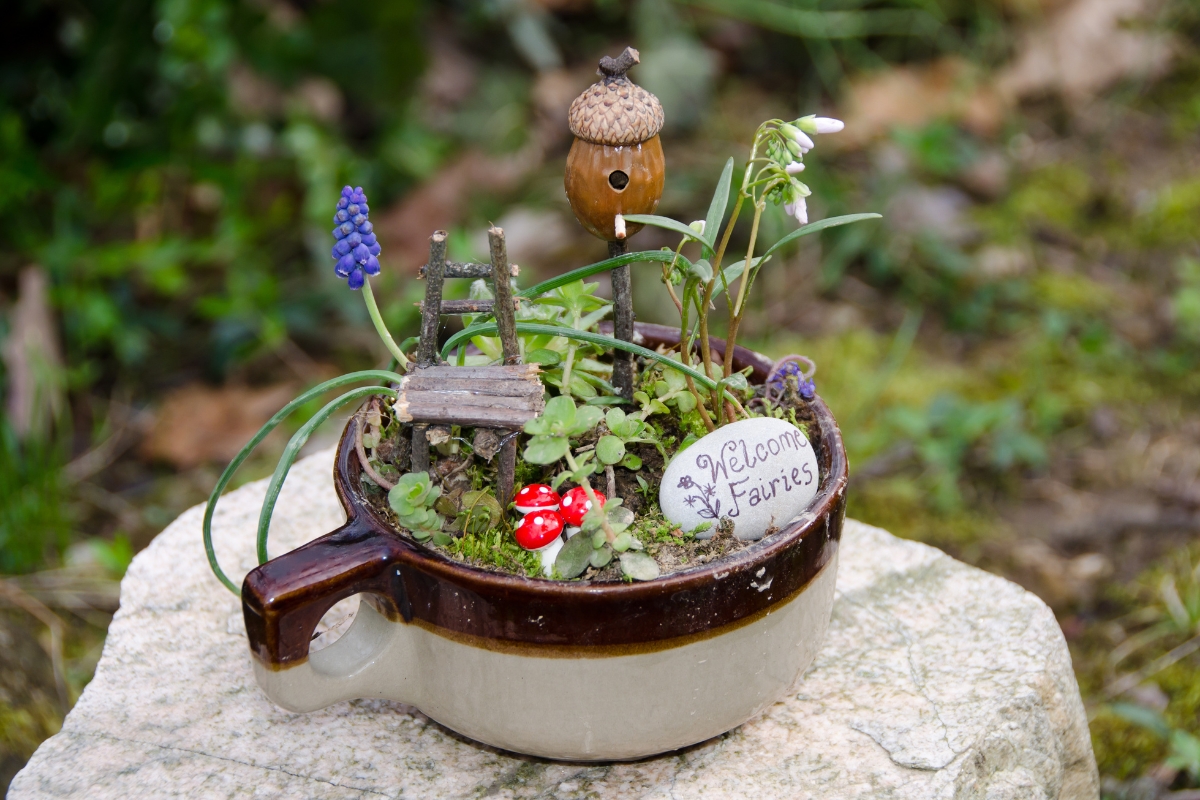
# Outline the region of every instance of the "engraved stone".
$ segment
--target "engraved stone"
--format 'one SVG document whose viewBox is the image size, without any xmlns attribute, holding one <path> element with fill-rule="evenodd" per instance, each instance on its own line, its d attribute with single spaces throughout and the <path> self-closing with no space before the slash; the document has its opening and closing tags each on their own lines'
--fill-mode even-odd
<svg viewBox="0 0 1200 800">
<path fill-rule="evenodd" d="M 815 453 L 804 432 L 785 421 L 772 418 L 753 418 L 727 425 L 701 438 L 672 460 L 662 478 L 659 498 L 664 517 L 688 531 L 706 522 L 712 525 L 697 536 L 709 539 L 723 519 L 729 520 L 737 537 L 744 540 L 758 540 L 772 527 L 782 527 L 802 511 L 817 493 L 818 469 Z"/>
</svg>

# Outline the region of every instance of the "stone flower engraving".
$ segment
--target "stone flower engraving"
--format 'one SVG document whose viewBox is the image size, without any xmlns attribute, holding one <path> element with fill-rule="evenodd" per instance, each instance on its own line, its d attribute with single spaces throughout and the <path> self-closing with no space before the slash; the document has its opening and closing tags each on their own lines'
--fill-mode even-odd
<svg viewBox="0 0 1200 800">
<path fill-rule="evenodd" d="M 699 494 L 690 494 L 683 500 L 689 507 L 696 508 L 698 502 L 703 505 L 697 512 L 704 519 L 716 519 L 720 518 L 721 500 L 715 499 L 716 489 L 714 484 L 699 485 L 688 475 L 684 475 L 679 480 L 678 487 L 685 490 L 698 489 Z"/>
</svg>

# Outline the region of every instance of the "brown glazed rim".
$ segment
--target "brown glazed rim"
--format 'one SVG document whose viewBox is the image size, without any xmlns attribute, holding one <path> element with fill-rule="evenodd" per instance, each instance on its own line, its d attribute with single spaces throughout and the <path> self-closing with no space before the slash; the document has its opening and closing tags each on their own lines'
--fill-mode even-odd
<svg viewBox="0 0 1200 800">
<path fill-rule="evenodd" d="M 252 653 L 269 668 L 278 669 L 304 662 L 315 625 L 335 601 L 360 592 L 392 620 L 412 623 L 441 636 L 475 647 L 547 657 L 605 657 L 663 650 L 719 634 L 754 621 L 802 591 L 836 555 L 844 517 L 847 464 L 839 428 L 825 404 L 817 397 L 813 402 L 819 432 L 815 438 L 821 481 L 815 499 L 796 522 L 731 556 L 643 583 L 558 581 L 501 574 L 451 560 L 399 533 L 367 503 L 360 488 L 361 467 L 354 452 L 353 421 L 346 426 L 333 467 L 335 487 L 349 519 L 342 528 L 258 567 L 248 574 L 243 585 L 243 604 Z M 752 384 L 765 381 L 773 362 L 758 353 L 737 346 L 734 361 L 736 368 L 753 367 Z M 639 343 L 649 347 L 678 342 L 678 329 L 638 323 Z M 724 343 L 714 340 L 714 351 L 723 355 Z"/>
</svg>

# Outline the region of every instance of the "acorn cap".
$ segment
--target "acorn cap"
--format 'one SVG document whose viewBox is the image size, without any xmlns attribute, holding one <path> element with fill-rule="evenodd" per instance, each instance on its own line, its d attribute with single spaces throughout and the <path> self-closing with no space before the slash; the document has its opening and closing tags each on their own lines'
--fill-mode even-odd
<svg viewBox="0 0 1200 800">
<path fill-rule="evenodd" d="M 574 100 L 569 110 L 568 121 L 572 134 L 578 138 L 591 143 L 616 146 L 631 145 L 647 141 L 659 133 L 663 126 L 664 116 L 660 102 L 654 95 L 630 81 L 626 75 L 627 71 L 640 61 L 637 50 L 628 46 L 618 58 L 605 57 L 601 59 L 598 73 L 604 77 Z"/>
</svg>

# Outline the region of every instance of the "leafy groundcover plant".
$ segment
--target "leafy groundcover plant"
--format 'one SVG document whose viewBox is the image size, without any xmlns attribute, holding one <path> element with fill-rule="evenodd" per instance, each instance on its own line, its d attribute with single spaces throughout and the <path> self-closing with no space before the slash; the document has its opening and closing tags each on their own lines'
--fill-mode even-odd
<svg viewBox="0 0 1200 800">
<path fill-rule="evenodd" d="M 292 436 L 269 483 L 258 524 L 257 551 L 260 563 L 267 561 L 267 535 L 274 506 L 291 465 L 315 428 L 344 406 L 361 403 L 355 422 L 364 493 L 405 534 L 453 559 L 508 573 L 562 580 L 652 580 L 665 573 L 716 558 L 743 546 L 720 520 L 686 531 L 665 520 L 658 505 L 658 481 L 670 459 L 704 435 L 736 420 L 766 416 L 787 420 L 803 430 L 812 418 L 814 364 L 798 355 L 781 358 L 763 385 L 749 385 L 748 370 L 734 371 L 733 353 L 751 284 L 782 246 L 823 229 L 878 217 L 877 213 L 849 215 L 808 223 L 806 200 L 811 190 L 799 179 L 814 136 L 841 130 L 838 120 L 808 116 L 789 122 L 771 119 L 758 128 L 728 219 L 735 160 L 725 163 L 705 219 L 687 223 L 653 215 L 628 215 L 626 221 L 661 227 L 681 235 L 677 248 L 623 254 L 514 292 L 520 302 L 515 323 L 523 362 L 538 364 L 547 399 L 543 413 L 514 433 L 523 445 L 516 469 L 517 501 L 504 509 L 496 496 L 498 436 L 457 426 L 429 429 L 432 458 L 428 472 L 411 472 L 411 426 L 398 421 L 389 404 L 413 360 L 405 353 L 417 340 L 397 343 L 382 321 L 368 279 L 380 271 L 379 250 L 363 189 L 346 187 L 336 205 L 333 256 L 336 273 L 362 294 L 375 328 L 393 357 L 388 369 L 348 373 L 307 390 L 272 417 L 225 469 L 209 499 L 203 524 L 205 546 L 213 572 L 234 593 L 239 589 L 217 565 L 210 531 L 217 501 L 239 467 L 266 436 L 295 410 L 335 389 L 350 389 L 323 407 Z M 664 287 L 679 315 L 680 344 L 653 350 L 599 333 L 599 325 L 612 309 L 588 277 L 632 263 L 659 263 Z M 500 363 L 502 356 L 497 324 L 482 314 L 466 317 L 464 329 L 447 340 L 440 355 L 449 365 L 472 366 Z M 803 225 L 757 255 L 759 224 L 767 202 L 780 203 Z M 638 381 L 631 398 L 620 396 L 611 383 L 613 353 L 620 349 L 638 358 Z M 730 319 L 723 358 L 713 348 L 708 314 L 723 297 Z M 726 250 L 745 207 L 752 216 L 745 256 L 726 265 Z M 483 280 L 471 286 L 474 299 L 492 297 Z M 692 261 L 682 253 L 686 244 L 699 244 L 699 257 Z"/>
</svg>

